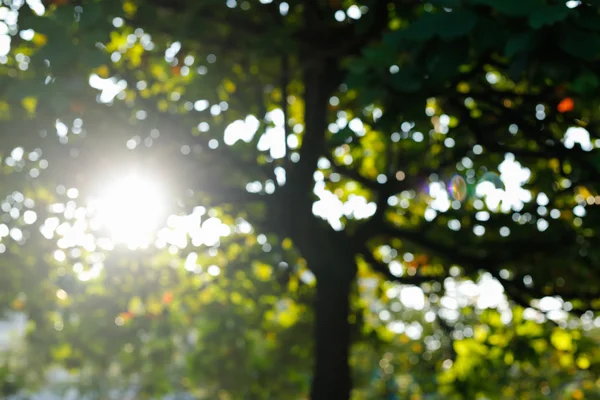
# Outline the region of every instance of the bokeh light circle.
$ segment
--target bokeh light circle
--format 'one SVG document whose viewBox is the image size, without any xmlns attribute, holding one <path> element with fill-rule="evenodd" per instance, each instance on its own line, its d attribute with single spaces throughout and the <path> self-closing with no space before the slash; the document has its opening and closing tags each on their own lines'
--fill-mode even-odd
<svg viewBox="0 0 600 400">
<path fill-rule="evenodd" d="M 463 177 L 459 175 L 454 175 L 450 180 L 448 189 L 450 194 L 452 198 L 458 201 L 464 201 L 467 196 L 467 184 Z"/>
</svg>

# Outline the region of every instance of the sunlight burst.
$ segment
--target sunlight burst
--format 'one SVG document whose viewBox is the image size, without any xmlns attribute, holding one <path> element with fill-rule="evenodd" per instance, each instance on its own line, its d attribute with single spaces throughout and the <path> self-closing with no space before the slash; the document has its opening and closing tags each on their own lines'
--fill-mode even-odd
<svg viewBox="0 0 600 400">
<path fill-rule="evenodd" d="M 113 242 L 127 245 L 130 249 L 145 248 L 152 243 L 158 228 L 163 209 L 160 189 L 151 181 L 132 174 L 110 186 L 104 194 L 90 205 L 94 210 L 94 222 L 108 231 L 110 238 Z"/>
</svg>

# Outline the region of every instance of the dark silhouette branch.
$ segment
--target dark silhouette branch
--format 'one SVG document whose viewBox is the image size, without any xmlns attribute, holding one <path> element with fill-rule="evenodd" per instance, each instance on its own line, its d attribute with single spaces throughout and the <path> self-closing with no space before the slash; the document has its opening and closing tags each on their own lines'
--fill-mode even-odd
<svg viewBox="0 0 600 400">
<path fill-rule="evenodd" d="M 407 275 L 397 276 L 391 273 L 388 265 L 376 259 L 370 249 L 365 246 L 358 252 L 371 267 L 375 271 L 383 275 L 384 278 L 388 280 L 404 284 L 418 285 L 425 282 L 438 281 L 442 278 L 436 277 L 430 277 L 418 275 L 411 276 Z"/>
</svg>

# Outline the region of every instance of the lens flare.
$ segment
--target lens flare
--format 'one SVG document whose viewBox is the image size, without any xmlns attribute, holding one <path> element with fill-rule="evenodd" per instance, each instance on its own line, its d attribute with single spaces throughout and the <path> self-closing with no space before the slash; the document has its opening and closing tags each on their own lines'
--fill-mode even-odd
<svg viewBox="0 0 600 400">
<path fill-rule="evenodd" d="M 460 201 L 464 201 L 467 196 L 467 184 L 463 177 L 459 175 L 454 175 L 450 181 L 449 187 L 449 191 L 453 199 Z"/>
<path fill-rule="evenodd" d="M 499 189 L 503 189 L 504 187 L 503 183 L 499 175 L 493 172 L 487 172 L 485 173 L 484 173 L 479 182 L 479 183 L 483 183 L 488 182 L 492 184 L 493 184 L 494 188 Z"/>
</svg>

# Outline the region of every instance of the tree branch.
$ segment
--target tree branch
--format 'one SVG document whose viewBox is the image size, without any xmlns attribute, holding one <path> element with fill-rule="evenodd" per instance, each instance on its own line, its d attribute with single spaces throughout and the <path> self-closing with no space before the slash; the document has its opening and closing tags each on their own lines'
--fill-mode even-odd
<svg viewBox="0 0 600 400">
<path fill-rule="evenodd" d="M 359 252 L 360 255 L 362 255 L 366 262 L 370 265 L 373 270 L 383 275 L 387 280 L 397 282 L 404 284 L 418 285 L 422 283 L 431 281 L 439 279 L 435 277 L 427 277 L 419 275 L 409 276 L 405 275 L 399 276 L 392 274 L 390 270 L 388 265 L 380 261 L 376 260 L 371 251 L 367 246 L 363 246 Z"/>
</svg>

